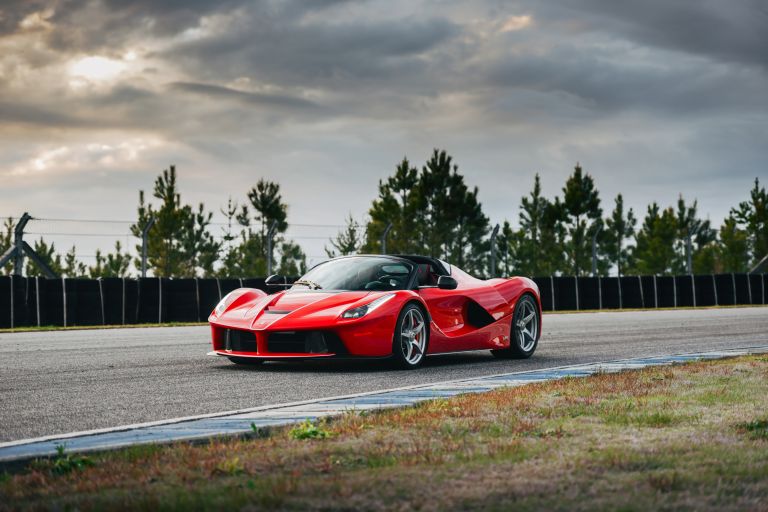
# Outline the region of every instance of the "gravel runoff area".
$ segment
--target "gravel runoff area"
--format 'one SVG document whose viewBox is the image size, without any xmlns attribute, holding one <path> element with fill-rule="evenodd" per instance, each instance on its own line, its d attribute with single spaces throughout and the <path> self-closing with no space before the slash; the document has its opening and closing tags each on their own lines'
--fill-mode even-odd
<svg viewBox="0 0 768 512">
<path fill-rule="evenodd" d="M 757 346 L 768 342 L 768 309 L 764 307 L 712 309 L 586 313 L 545 315 L 542 339 L 534 357 L 526 361 L 495 360 L 487 351 L 433 357 L 418 371 L 394 371 L 382 362 L 346 362 L 272 363 L 252 368 L 235 366 L 225 359 L 207 357 L 209 330 L 205 327 L 149 328 L 0 334 L 0 441 L 5 441 L 215 412 L 509 372 L 635 357 Z"/>
</svg>

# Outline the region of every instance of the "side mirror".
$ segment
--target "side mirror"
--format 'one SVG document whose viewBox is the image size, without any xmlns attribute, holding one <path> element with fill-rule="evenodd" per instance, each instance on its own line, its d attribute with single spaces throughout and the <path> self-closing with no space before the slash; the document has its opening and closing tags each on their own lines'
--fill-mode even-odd
<svg viewBox="0 0 768 512">
<path fill-rule="evenodd" d="M 266 286 L 279 286 L 284 287 L 289 286 L 287 282 L 287 277 L 275 274 L 272 274 L 266 278 L 265 282 Z"/>
<path fill-rule="evenodd" d="M 438 277 L 437 284 L 437 288 L 442 289 L 453 290 L 457 288 L 458 284 L 456 280 L 452 276 L 443 275 Z"/>
</svg>

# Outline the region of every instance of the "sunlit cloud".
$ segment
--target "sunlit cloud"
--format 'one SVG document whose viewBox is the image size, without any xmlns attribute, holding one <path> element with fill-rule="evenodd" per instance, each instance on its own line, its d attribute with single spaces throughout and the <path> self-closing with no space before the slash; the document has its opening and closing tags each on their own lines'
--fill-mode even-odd
<svg viewBox="0 0 768 512">
<path fill-rule="evenodd" d="M 70 75 L 74 78 L 81 78 L 93 81 L 108 81 L 113 79 L 126 69 L 126 64 L 121 61 L 99 56 L 88 56 L 80 59 L 72 63 L 69 68 Z"/>
<path fill-rule="evenodd" d="M 529 15 L 522 15 L 518 16 L 512 16 L 506 19 L 503 23 L 500 29 L 501 33 L 516 31 L 524 29 L 528 27 L 532 24 L 533 18 Z"/>
</svg>

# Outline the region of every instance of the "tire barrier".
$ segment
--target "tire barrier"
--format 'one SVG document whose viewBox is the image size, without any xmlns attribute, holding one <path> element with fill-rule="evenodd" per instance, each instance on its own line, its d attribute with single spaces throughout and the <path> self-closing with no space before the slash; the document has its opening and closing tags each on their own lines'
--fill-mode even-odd
<svg viewBox="0 0 768 512">
<path fill-rule="evenodd" d="M 276 289 L 267 289 L 264 278 L 199 278 L 179 279 L 157 278 L 51 279 L 40 277 L 0 276 L 0 328 L 47 326 L 77 326 L 204 322 L 220 299 L 238 287 L 251 287 L 273 293 Z M 594 277 L 533 277 L 539 287 L 544 311 L 601 310 L 637 308 L 666 308 L 700 306 L 755 305 L 766 304 L 767 274 L 718 274 L 710 275 Z"/>
</svg>

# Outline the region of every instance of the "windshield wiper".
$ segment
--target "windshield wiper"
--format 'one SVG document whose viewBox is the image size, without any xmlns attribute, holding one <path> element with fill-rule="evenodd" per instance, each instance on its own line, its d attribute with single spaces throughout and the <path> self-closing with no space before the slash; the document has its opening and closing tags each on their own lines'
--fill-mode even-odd
<svg viewBox="0 0 768 512">
<path fill-rule="evenodd" d="M 320 285 L 312 281 L 304 279 L 300 280 L 298 280 L 293 283 L 294 285 L 298 284 L 299 285 L 304 285 L 310 288 L 311 289 L 315 289 L 315 290 L 323 288 Z"/>
</svg>

